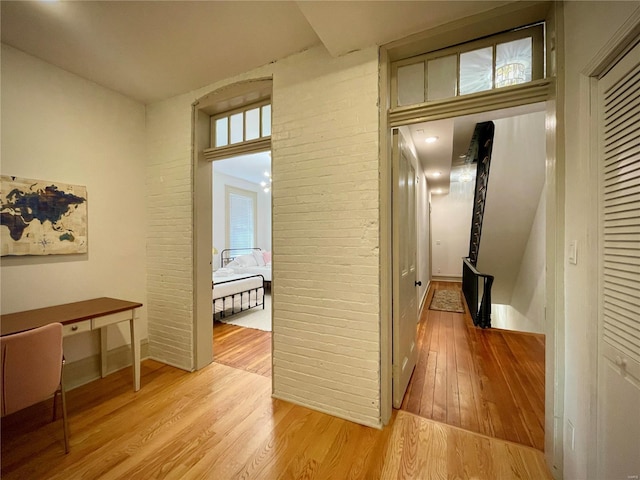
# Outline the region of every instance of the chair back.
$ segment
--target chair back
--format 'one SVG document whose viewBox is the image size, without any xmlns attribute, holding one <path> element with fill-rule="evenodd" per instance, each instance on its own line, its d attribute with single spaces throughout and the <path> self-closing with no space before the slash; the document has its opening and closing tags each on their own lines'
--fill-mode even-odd
<svg viewBox="0 0 640 480">
<path fill-rule="evenodd" d="M 1 400 L 0 409 L 2 417 L 42 401 L 53 395 L 60 388 L 63 356 L 62 324 L 58 323 L 48 325 L 12 335 L 0 337 L 1 379 Z"/>
</svg>

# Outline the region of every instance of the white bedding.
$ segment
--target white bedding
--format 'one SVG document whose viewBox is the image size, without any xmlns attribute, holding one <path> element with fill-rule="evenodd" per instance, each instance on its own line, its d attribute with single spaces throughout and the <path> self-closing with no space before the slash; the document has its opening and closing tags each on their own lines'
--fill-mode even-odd
<svg viewBox="0 0 640 480">
<path fill-rule="evenodd" d="M 272 282 L 272 274 L 271 265 L 267 266 L 248 266 L 250 267 L 235 266 L 231 267 L 236 274 L 258 274 L 264 277 L 265 282 Z"/>
<path fill-rule="evenodd" d="M 265 263 L 264 254 L 261 250 L 255 249 L 252 253 L 248 254 L 239 255 L 229 262 L 224 265 L 223 271 L 231 271 L 237 274 L 261 274 L 264 278 L 265 282 L 272 282 L 272 273 L 270 253 L 267 263 L 266 261 Z"/>
<path fill-rule="evenodd" d="M 238 312 L 263 303 L 264 297 L 263 278 L 246 273 L 240 273 L 217 275 L 214 271 L 213 276 L 213 296 L 214 314 L 219 313 L 223 311 L 228 312 L 233 311 Z M 238 293 L 250 291 L 241 295 Z"/>
</svg>

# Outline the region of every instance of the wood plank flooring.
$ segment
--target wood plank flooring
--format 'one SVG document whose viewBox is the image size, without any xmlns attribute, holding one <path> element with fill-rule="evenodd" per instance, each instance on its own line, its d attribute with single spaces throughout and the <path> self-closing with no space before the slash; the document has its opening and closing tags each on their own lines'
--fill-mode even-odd
<svg viewBox="0 0 640 480">
<path fill-rule="evenodd" d="M 468 311 L 464 314 L 428 310 L 434 289 L 460 289 L 460 283 L 433 282 L 418 327 L 418 360 L 401 409 L 423 417 L 489 436 L 515 442 L 544 450 L 544 336 L 493 329 L 482 330 L 473 326 Z"/>
<path fill-rule="evenodd" d="M 213 479 L 426 479 L 550 479 L 542 453 L 534 449 L 464 431 L 401 411 L 394 413 L 391 424 L 381 430 L 372 429 L 272 398 L 270 378 L 216 363 L 194 373 L 189 373 L 147 359 L 142 364 L 142 389 L 133 393 L 128 368 L 69 392 L 68 405 L 72 450 L 65 456 L 60 420 L 50 423 L 51 402 L 40 404 L 2 419 L 1 474 L 3 480 L 22 479 Z"/>
<path fill-rule="evenodd" d="M 237 326 L 214 321 L 213 340 L 214 362 L 265 376 L 270 378 L 272 369 L 271 352 L 272 345 L 271 338 L 271 332 Z"/>
</svg>

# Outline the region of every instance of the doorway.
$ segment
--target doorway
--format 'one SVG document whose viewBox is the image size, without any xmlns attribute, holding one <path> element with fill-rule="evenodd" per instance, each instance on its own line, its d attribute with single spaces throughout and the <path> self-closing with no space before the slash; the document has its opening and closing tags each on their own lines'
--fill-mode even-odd
<svg viewBox="0 0 640 480">
<path fill-rule="evenodd" d="M 194 249 L 193 254 L 194 287 L 193 369 L 200 369 L 213 362 L 213 323 L 212 274 L 214 265 L 213 218 L 212 202 L 213 180 L 213 161 L 246 153 L 271 151 L 271 105 L 272 79 L 266 78 L 248 80 L 225 86 L 198 99 L 192 106 L 193 146 Z M 230 112 L 230 100 L 235 105 L 243 106 Z M 248 121 L 254 127 L 245 129 Z M 257 129 L 254 123 L 257 117 L 258 122 Z M 236 132 L 231 136 L 235 124 Z M 239 135 L 237 127 L 242 129 Z M 226 125 L 226 136 L 223 131 Z"/>
<path fill-rule="evenodd" d="M 213 161 L 212 182 L 213 293 L 213 348 L 214 362 L 266 376 L 271 376 L 271 336 L 272 326 L 271 293 L 272 273 L 271 250 L 271 151 L 262 151 Z"/>
<path fill-rule="evenodd" d="M 428 180 L 432 204 L 432 279 L 461 282 L 462 272 L 461 258 L 470 254 L 470 237 L 477 165 L 468 149 L 476 124 L 492 122 L 495 128 L 478 257 L 476 266 L 479 271 L 493 276 L 491 323 L 492 327 L 516 331 L 543 334 L 545 330 L 545 277 L 546 235 L 545 162 L 546 158 L 545 103 L 522 106 L 409 126 Z M 447 143 L 446 148 L 436 149 L 425 145 L 424 136 L 433 134 L 434 130 L 439 134 L 439 142 Z"/>
<path fill-rule="evenodd" d="M 525 444 L 542 450 L 544 446 L 545 359 L 544 336 L 546 321 L 544 306 L 546 302 L 545 287 L 546 234 L 545 211 L 545 103 L 540 103 L 406 126 L 409 148 L 416 152 L 419 160 L 417 178 L 425 177 L 432 211 L 430 216 L 428 207 L 419 215 L 431 220 L 430 237 L 417 240 L 424 250 L 432 252 L 429 261 L 431 269 L 423 278 L 432 280 L 416 333 L 417 364 L 401 408 L 422 416 L 474 431 Z M 468 313 L 440 312 L 428 309 L 435 290 L 460 292 L 462 258 L 469 255 L 471 216 L 473 207 L 476 164 L 470 164 L 466 158 L 475 124 L 488 121 L 494 121 L 496 130 L 492 167 L 487 196 L 488 207 L 485 211 L 487 225 L 481 245 L 482 265 L 502 280 L 498 297 L 519 321 L 495 318 L 494 331 L 475 331 Z M 522 395 L 507 396 L 495 390 L 499 384 L 508 392 L 509 384 Z M 500 369 L 506 358 L 515 368 L 505 372 Z M 489 351 L 482 350 L 492 342 L 496 343 Z M 502 331 L 508 327 L 520 333 Z M 506 376 L 512 379 L 505 384 Z"/>
</svg>

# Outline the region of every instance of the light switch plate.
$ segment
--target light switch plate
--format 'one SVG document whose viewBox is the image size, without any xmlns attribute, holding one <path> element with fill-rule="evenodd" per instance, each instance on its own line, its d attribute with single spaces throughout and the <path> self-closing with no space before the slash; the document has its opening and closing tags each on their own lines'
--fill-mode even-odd
<svg viewBox="0 0 640 480">
<path fill-rule="evenodd" d="M 578 245 L 578 244 L 577 240 L 572 240 L 569 244 L 568 259 L 569 263 L 575 265 L 577 265 Z"/>
</svg>

